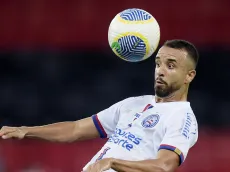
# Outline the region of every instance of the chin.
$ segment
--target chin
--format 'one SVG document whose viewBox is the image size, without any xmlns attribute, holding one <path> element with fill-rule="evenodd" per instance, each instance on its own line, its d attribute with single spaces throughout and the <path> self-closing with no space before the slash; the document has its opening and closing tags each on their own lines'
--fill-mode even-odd
<svg viewBox="0 0 230 172">
<path fill-rule="evenodd" d="M 155 88 L 155 94 L 159 97 L 163 98 L 169 96 L 169 94 L 168 90 L 162 88 L 156 87 Z"/>
</svg>

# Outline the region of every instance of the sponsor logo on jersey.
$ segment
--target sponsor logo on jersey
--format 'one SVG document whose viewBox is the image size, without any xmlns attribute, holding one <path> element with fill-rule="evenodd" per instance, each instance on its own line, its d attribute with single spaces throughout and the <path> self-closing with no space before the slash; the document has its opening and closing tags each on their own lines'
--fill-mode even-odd
<svg viewBox="0 0 230 172">
<path fill-rule="evenodd" d="M 116 128 L 115 133 L 109 138 L 108 142 L 110 142 L 120 146 L 125 149 L 129 151 L 131 151 L 134 147 L 134 145 L 138 145 L 140 144 L 142 139 L 134 134 L 130 132 L 128 132 L 118 128 Z"/>
<path fill-rule="evenodd" d="M 152 128 L 153 127 L 159 122 L 159 118 L 160 118 L 158 114 L 152 114 L 154 115 L 150 115 L 145 118 L 142 122 L 142 126 L 146 128 Z"/>
<path fill-rule="evenodd" d="M 190 115 L 192 114 L 188 113 L 187 114 L 186 119 L 184 123 L 184 125 L 182 129 L 182 134 L 185 138 L 189 139 L 190 129 L 192 123 L 192 119 Z"/>
</svg>

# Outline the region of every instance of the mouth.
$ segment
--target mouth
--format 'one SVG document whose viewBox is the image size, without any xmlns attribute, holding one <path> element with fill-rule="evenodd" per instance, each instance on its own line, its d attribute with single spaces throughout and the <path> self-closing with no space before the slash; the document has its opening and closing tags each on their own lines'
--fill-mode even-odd
<svg viewBox="0 0 230 172">
<path fill-rule="evenodd" d="M 165 82 L 159 79 L 157 79 L 156 82 L 157 85 L 165 85 Z"/>
<path fill-rule="evenodd" d="M 161 84 L 165 84 L 161 81 L 157 80 L 156 83 Z"/>
</svg>

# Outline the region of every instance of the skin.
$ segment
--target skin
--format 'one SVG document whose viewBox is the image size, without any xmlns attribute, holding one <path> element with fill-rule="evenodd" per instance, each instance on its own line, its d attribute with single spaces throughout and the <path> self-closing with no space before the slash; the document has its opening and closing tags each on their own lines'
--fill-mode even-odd
<svg viewBox="0 0 230 172">
<path fill-rule="evenodd" d="M 190 84 L 194 78 L 196 74 L 195 67 L 194 63 L 185 50 L 180 50 L 164 46 L 159 50 L 159 51 L 155 59 L 156 66 L 155 69 L 155 81 L 154 86 L 156 95 L 155 96 L 156 102 L 162 102 L 187 101 L 187 97 Z M 113 158 L 104 159 L 89 166 L 86 172 L 99 172 L 107 170 L 111 168 L 115 170 L 115 171 L 124 172 L 130 171 L 131 172 L 172 172 L 176 170 L 178 166 L 179 162 L 179 158 L 177 154 L 173 152 L 166 150 L 160 150 L 158 153 L 157 159 L 153 160 L 135 161 L 129 161 L 113 159 Z"/>
<path fill-rule="evenodd" d="M 185 50 L 180 50 L 167 47 L 163 46 L 159 51 L 157 55 L 155 60 L 156 64 L 155 71 L 155 81 L 154 85 L 156 96 L 156 102 L 160 102 L 183 101 L 187 101 L 187 97 L 188 93 L 189 85 L 192 81 L 196 75 L 195 66 L 194 62 L 190 58 Z"/>
<path fill-rule="evenodd" d="M 187 101 L 187 97 L 189 86 L 196 74 L 194 63 L 185 50 L 179 50 L 163 46 L 159 51 L 156 57 L 155 78 L 154 88 L 156 93 L 155 98 L 158 103 L 164 102 L 181 101 Z M 27 127 L 12 127 L 4 126 L 0 131 L 0 135 L 3 139 L 18 138 L 16 139 L 31 138 L 37 138 L 54 142 L 70 142 L 95 138 L 99 137 L 99 134 L 91 118 L 86 118 L 81 120 L 70 122 L 63 122 L 51 124 L 43 126 Z M 172 172 L 176 170 L 179 164 L 179 156 L 174 152 L 167 150 L 160 150 L 156 159 L 152 159 L 140 161 L 129 161 L 112 158 L 106 158 L 96 162 L 96 163 L 90 165 L 86 170 L 86 172 L 100 172 L 105 171 L 111 168 L 119 172 Z"/>
</svg>

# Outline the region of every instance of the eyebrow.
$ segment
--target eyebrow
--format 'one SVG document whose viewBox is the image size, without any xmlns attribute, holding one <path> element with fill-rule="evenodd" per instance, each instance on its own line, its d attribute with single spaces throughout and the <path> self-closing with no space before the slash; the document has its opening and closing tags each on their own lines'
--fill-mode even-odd
<svg viewBox="0 0 230 172">
<path fill-rule="evenodd" d="M 177 63 L 177 60 L 175 59 L 169 58 L 170 59 L 166 59 L 168 60 L 166 61 L 173 62 Z M 158 56 L 154 59 L 156 60 L 160 60 L 160 57 Z"/>
<path fill-rule="evenodd" d="M 174 62 L 176 63 L 177 62 L 176 59 L 167 59 L 167 61 Z"/>
</svg>

